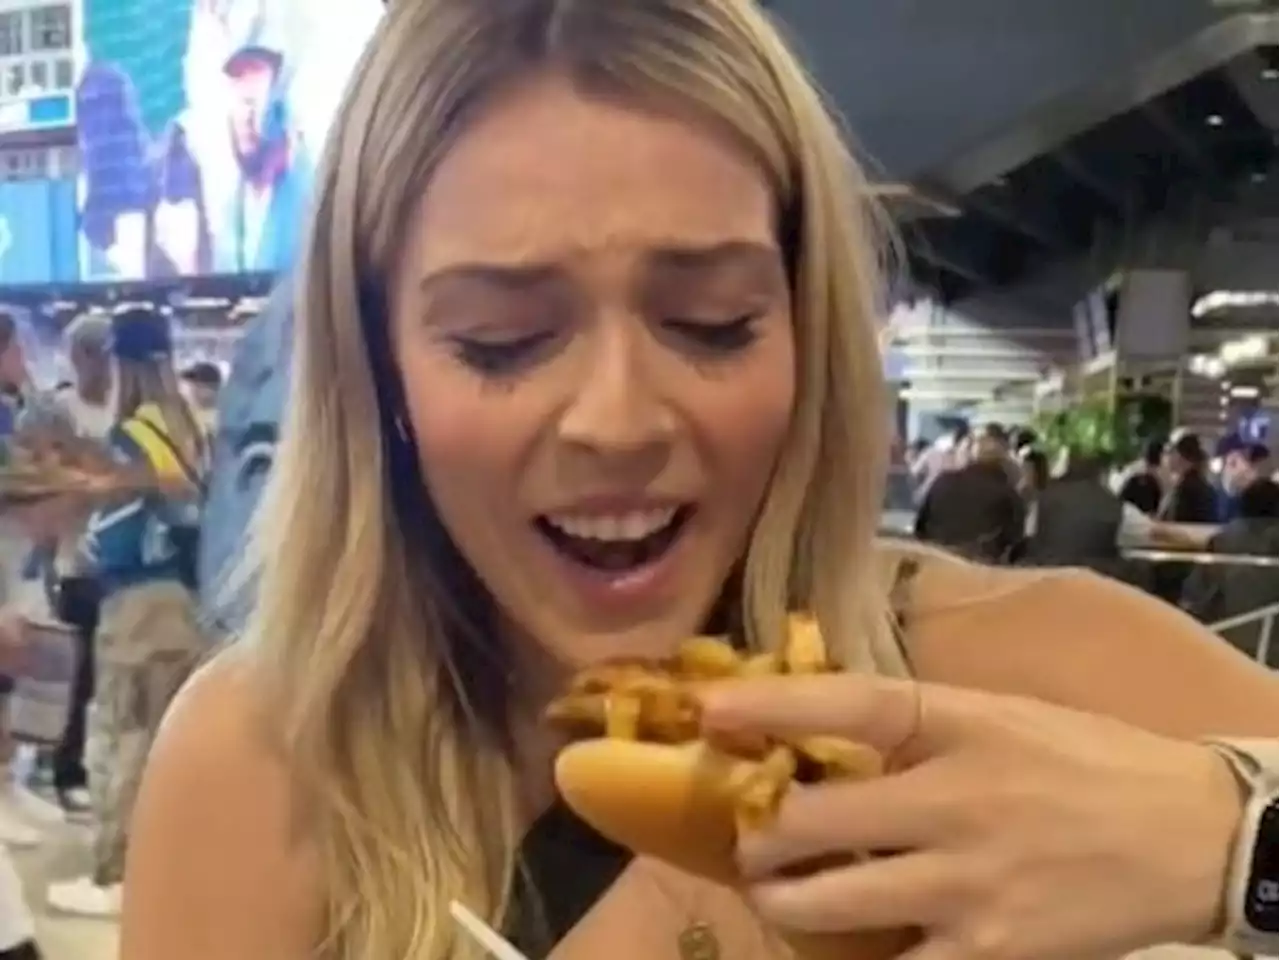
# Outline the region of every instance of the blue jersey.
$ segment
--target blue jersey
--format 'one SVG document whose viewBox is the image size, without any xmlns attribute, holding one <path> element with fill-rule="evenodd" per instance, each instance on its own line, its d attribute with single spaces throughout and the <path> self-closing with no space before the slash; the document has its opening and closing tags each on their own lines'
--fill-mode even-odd
<svg viewBox="0 0 1280 960">
<path fill-rule="evenodd" d="M 200 536 L 199 580 L 202 608 L 207 619 L 228 631 L 239 630 L 248 607 L 250 596 L 227 597 L 227 580 L 243 553 L 246 532 L 272 464 L 288 391 L 293 325 L 290 292 L 286 283 L 281 284 L 264 310 L 249 327 L 237 351 L 228 381 L 221 392 L 218 424 Z"/>
<path fill-rule="evenodd" d="M 84 553 L 98 576 L 105 597 L 126 588 L 146 583 L 182 580 L 182 568 L 174 531 L 193 528 L 199 521 L 199 501 L 196 495 L 186 499 L 176 499 L 151 493 L 95 512 L 88 522 L 83 544 Z M 152 457 L 125 427 L 118 426 L 109 434 L 108 445 L 112 456 L 121 464 L 151 464 Z"/>
</svg>

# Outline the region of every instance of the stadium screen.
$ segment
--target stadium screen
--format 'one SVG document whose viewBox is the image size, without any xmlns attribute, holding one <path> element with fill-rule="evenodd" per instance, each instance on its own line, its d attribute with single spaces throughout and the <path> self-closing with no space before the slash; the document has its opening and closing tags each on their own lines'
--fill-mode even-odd
<svg viewBox="0 0 1280 960">
<path fill-rule="evenodd" d="M 346 0 L 336 4 L 310 0 L 83 0 L 81 27 L 85 55 L 74 97 L 81 172 L 76 188 L 79 275 L 82 281 L 139 280 L 209 274 L 272 273 L 290 266 L 305 228 L 317 158 L 346 82 L 383 10 L 382 0 Z"/>
</svg>

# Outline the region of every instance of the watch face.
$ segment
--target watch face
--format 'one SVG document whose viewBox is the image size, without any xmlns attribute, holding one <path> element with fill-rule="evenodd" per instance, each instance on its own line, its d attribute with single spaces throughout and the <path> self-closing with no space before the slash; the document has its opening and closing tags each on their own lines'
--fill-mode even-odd
<svg viewBox="0 0 1280 960">
<path fill-rule="evenodd" d="M 1262 933 L 1277 934 L 1277 902 L 1280 897 L 1280 885 L 1278 881 L 1278 862 L 1280 858 L 1277 847 L 1277 801 L 1273 798 L 1263 809 L 1250 869 L 1244 914 L 1244 918 L 1249 927 Z"/>
</svg>

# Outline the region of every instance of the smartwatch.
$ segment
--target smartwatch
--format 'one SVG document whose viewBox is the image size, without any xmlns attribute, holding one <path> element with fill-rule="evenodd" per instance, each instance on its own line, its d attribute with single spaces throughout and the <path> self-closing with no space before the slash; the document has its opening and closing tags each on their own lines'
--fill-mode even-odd
<svg viewBox="0 0 1280 960">
<path fill-rule="evenodd" d="M 1210 743 L 1229 764 L 1246 792 L 1247 800 L 1236 837 L 1224 892 L 1224 927 L 1217 945 L 1238 954 L 1275 955 L 1279 944 L 1277 917 L 1280 894 L 1278 838 L 1277 781 L 1274 758 L 1275 742 L 1270 742 L 1270 750 L 1244 748 L 1244 741 L 1228 742 L 1219 741 Z"/>
</svg>

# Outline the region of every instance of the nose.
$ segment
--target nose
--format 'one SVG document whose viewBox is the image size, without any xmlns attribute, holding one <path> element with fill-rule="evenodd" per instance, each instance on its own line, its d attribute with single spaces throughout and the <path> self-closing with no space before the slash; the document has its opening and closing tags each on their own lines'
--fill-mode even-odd
<svg viewBox="0 0 1280 960">
<path fill-rule="evenodd" d="M 658 388 L 654 372 L 645 355 L 645 345 L 636 342 L 637 332 L 616 328 L 600 334 L 595 349 L 585 354 L 577 388 L 560 421 L 559 432 L 561 440 L 573 447 L 611 458 L 640 459 L 664 457 L 676 431 L 675 413 Z"/>
</svg>

